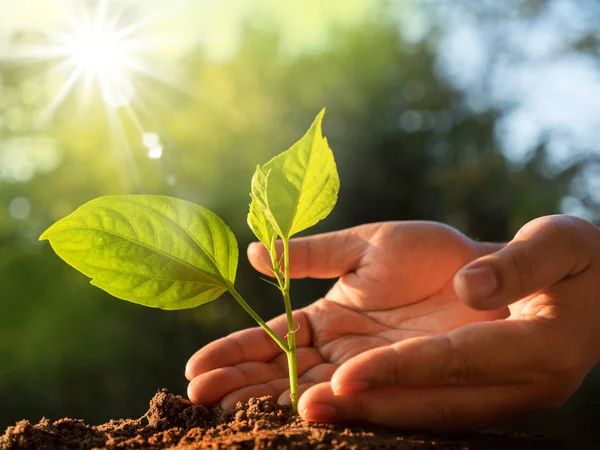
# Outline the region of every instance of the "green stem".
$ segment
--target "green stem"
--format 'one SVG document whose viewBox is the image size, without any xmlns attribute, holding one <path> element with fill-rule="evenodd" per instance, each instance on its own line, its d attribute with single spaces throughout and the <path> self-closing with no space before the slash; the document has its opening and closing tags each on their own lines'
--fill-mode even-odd
<svg viewBox="0 0 600 450">
<path fill-rule="evenodd" d="M 283 239 L 284 253 L 284 278 L 283 295 L 288 325 L 287 345 L 289 350 L 287 354 L 289 374 L 290 392 L 291 401 L 293 410 L 297 413 L 298 405 L 298 387 L 297 370 L 295 329 L 295 325 L 293 320 L 290 293 L 290 268 L 289 245 L 288 239 Z"/>
<path fill-rule="evenodd" d="M 277 335 L 274 332 L 246 302 L 236 290 L 234 286 L 230 284 L 229 291 L 234 298 L 242 307 L 267 333 L 279 346 L 288 356 L 289 361 L 290 351 L 288 345 Z"/>
</svg>

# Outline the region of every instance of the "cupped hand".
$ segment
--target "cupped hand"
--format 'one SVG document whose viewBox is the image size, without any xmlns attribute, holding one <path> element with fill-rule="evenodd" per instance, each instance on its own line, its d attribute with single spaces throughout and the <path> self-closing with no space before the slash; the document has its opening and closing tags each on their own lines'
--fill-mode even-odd
<svg viewBox="0 0 600 450">
<path fill-rule="evenodd" d="M 383 419 L 384 409 L 371 416 L 367 405 L 372 402 L 362 395 L 340 404 L 333 394 L 330 382 L 334 373 L 353 374 L 335 378 L 344 384 L 333 389 L 355 389 L 363 386 L 352 378 L 372 374 L 364 369 L 377 369 L 376 365 L 368 366 L 370 355 L 376 358 L 377 364 L 390 365 L 382 357 L 396 353 L 401 346 L 427 338 L 447 343 L 446 333 L 468 324 L 507 317 L 508 310 L 500 305 L 493 311 L 476 311 L 458 300 L 454 292 L 453 279 L 456 272 L 471 261 L 500 247 L 495 245 L 474 242 L 450 227 L 430 222 L 389 222 L 361 226 L 341 231 L 291 240 L 290 246 L 292 278 L 339 278 L 326 296 L 305 308 L 295 311 L 299 385 L 301 396 L 300 412 L 305 418 L 318 420 L 357 419 L 373 422 L 390 422 L 394 418 Z M 252 397 L 271 395 L 281 403 L 289 403 L 289 386 L 286 356 L 264 331 L 258 327 L 234 333 L 210 344 L 191 357 L 186 368 L 186 376 L 190 381 L 188 395 L 193 402 L 200 404 L 220 404 L 225 410 Z M 263 274 L 270 274 L 268 254 L 261 244 L 252 244 L 247 251 L 252 265 Z M 410 380 L 379 379 L 379 384 L 422 384 L 433 377 L 428 372 L 420 379 L 413 360 Z M 282 337 L 287 334 L 287 323 L 284 315 L 269 321 L 269 326 Z M 339 403 L 338 417 L 326 417 L 327 409 Z M 384 394 L 373 393 L 375 401 L 391 400 Z M 457 374 L 448 373 L 451 382 Z M 339 372 L 346 367 L 353 370 Z"/>
<path fill-rule="evenodd" d="M 600 359 L 600 230 L 589 222 L 566 216 L 553 216 L 535 220 L 522 228 L 508 245 L 494 253 L 480 258 L 461 270 L 454 279 L 455 291 L 464 303 L 478 309 L 495 311 L 508 305 L 510 314 L 506 319 L 460 326 L 445 334 L 399 339 L 393 343 L 362 352 L 342 364 L 335 372 L 330 381 L 313 387 L 300 398 L 299 408 L 305 418 L 318 421 L 363 421 L 399 427 L 453 429 L 488 425 L 527 411 L 559 406 L 569 398 Z"/>
</svg>

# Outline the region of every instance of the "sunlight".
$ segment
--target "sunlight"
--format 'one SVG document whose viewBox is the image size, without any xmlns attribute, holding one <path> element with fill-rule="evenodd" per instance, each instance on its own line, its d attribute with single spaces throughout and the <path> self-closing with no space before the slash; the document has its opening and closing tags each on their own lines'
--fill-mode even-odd
<svg viewBox="0 0 600 450">
<path fill-rule="evenodd" d="M 80 107 L 87 106 L 95 99 L 100 99 L 107 113 L 110 134 L 125 166 L 129 167 L 127 175 L 139 182 L 131 147 L 122 122 L 123 113 L 136 125 L 139 138 L 137 144 L 146 149 L 148 159 L 161 159 L 164 149 L 158 134 L 147 131 L 138 117 L 137 108 L 143 108 L 147 118 L 151 113 L 145 110 L 143 96 L 154 92 L 148 85 L 163 85 L 189 96 L 182 78 L 167 72 L 153 61 L 159 54 L 164 56 L 165 49 L 176 44 L 180 47 L 182 42 L 174 42 L 170 35 L 157 35 L 156 30 L 147 28 L 161 22 L 187 4 L 190 0 L 172 0 L 168 6 L 145 14 L 138 7 L 115 1 L 99 0 L 83 3 L 64 0 L 50 0 L 50 6 L 60 21 L 44 31 L 44 38 L 35 43 L 19 43 L 7 54 L 0 54 L 0 66 L 7 70 L 40 63 L 48 63 L 47 68 L 31 78 L 31 82 L 44 78 L 51 81 L 52 87 L 48 100 L 36 113 L 36 125 L 41 129 L 51 121 L 60 107 L 76 95 Z M 8 173 L 0 166 L 0 178 L 17 175 Z M 17 163 L 11 159 L 13 167 Z"/>
<path fill-rule="evenodd" d="M 72 55 L 77 65 L 91 73 L 98 74 L 105 72 L 114 70 L 121 62 L 123 55 L 122 49 L 119 44 L 119 40 L 117 35 L 109 29 L 101 29 L 92 28 L 90 29 L 83 29 L 80 34 L 73 35 L 70 43 L 67 47 L 69 51 Z"/>
<path fill-rule="evenodd" d="M 106 18 L 106 1 L 100 1 L 97 8 L 92 17 L 86 18 L 80 23 L 71 21 L 72 27 L 62 40 L 62 48 L 65 55 L 72 64 L 74 73 L 81 74 L 88 88 L 95 80 L 99 85 L 105 102 L 114 107 L 118 107 L 128 104 L 134 95 L 133 85 L 129 77 L 130 68 L 135 64 L 135 57 L 128 52 L 130 43 L 126 40 L 128 34 L 124 32 L 125 28 L 119 29 L 117 17 Z"/>
<path fill-rule="evenodd" d="M 62 77 L 62 82 L 40 115 L 41 123 L 47 122 L 76 89 L 82 88 L 80 99 L 86 104 L 93 90 L 97 90 L 106 104 L 114 108 L 123 107 L 132 103 L 139 87 L 148 80 L 181 90 L 182 82 L 160 70 L 157 65 L 149 62 L 147 58 L 155 58 L 157 53 L 163 54 L 166 45 L 174 45 L 169 36 L 140 35 L 143 30 L 163 20 L 169 15 L 182 7 L 181 1 L 176 1 L 168 7 L 149 15 L 140 14 L 135 6 L 100 0 L 84 4 L 78 3 L 68 3 L 64 0 L 52 0 L 51 4 L 62 20 L 53 27 L 53 31 L 46 29 L 43 41 L 16 45 L 8 54 L 0 55 L 0 63 L 7 69 L 43 62 L 51 63 L 45 73 L 53 78 Z"/>
<path fill-rule="evenodd" d="M 148 151 L 148 157 L 152 159 L 157 159 L 162 157 L 163 151 L 163 147 L 160 141 L 160 137 L 156 133 L 148 132 L 143 133 L 143 144 Z"/>
</svg>

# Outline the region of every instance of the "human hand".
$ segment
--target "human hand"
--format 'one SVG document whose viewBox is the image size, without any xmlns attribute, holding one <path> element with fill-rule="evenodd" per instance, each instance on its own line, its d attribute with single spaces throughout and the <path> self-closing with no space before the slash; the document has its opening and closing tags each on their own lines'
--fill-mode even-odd
<svg viewBox="0 0 600 450">
<path fill-rule="evenodd" d="M 562 405 L 578 387 L 586 375 L 600 359 L 600 229 L 585 221 L 568 216 L 553 216 L 534 220 L 521 229 L 510 244 L 497 252 L 480 258 L 461 270 L 454 279 L 455 292 L 466 305 L 483 310 L 497 310 L 508 305 L 510 314 L 505 320 L 476 323 L 460 327 L 446 334 L 398 340 L 394 343 L 362 352 L 339 367 L 330 381 L 313 387 L 302 396 L 299 407 L 306 419 L 321 421 L 343 421 L 356 420 L 399 427 L 454 429 L 487 425 L 527 411 Z"/>
<path fill-rule="evenodd" d="M 476 311 L 466 306 L 455 297 L 452 281 L 454 274 L 469 261 L 498 248 L 489 244 L 476 243 L 453 229 L 441 224 L 425 222 L 392 222 L 365 225 L 341 231 L 292 240 L 290 244 L 291 262 L 291 277 L 340 278 L 324 298 L 294 313 L 294 320 L 299 325 L 296 333 L 299 385 L 303 408 L 300 413 L 311 419 L 311 404 L 315 399 L 311 386 L 321 392 L 338 368 L 354 357 L 420 337 L 439 336 L 467 324 L 504 317 L 509 313 L 505 307 L 493 312 Z M 252 397 L 271 395 L 281 403 L 289 403 L 289 397 L 286 356 L 260 327 L 234 333 L 208 345 L 191 357 L 186 368 L 186 376 L 191 380 L 188 391 L 191 401 L 201 404 L 219 404 L 227 409 Z M 271 274 L 263 261 L 270 261 L 266 250 L 259 243 L 249 246 L 249 258 L 254 267 L 266 274 Z M 281 336 L 287 332 L 287 322 L 284 315 L 269 322 L 270 327 Z"/>
</svg>

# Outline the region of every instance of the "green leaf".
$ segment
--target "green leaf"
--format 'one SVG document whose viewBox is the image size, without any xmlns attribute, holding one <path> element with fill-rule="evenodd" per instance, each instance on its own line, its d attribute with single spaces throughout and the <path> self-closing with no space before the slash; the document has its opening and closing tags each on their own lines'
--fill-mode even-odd
<svg viewBox="0 0 600 450">
<path fill-rule="evenodd" d="M 47 239 L 57 254 L 68 263 L 92 279 L 90 283 L 119 298 L 147 306 L 171 310 L 189 308 L 217 299 L 234 283 L 238 261 L 238 249 L 235 237 L 225 223 L 211 211 L 189 202 L 164 196 L 142 195 L 126 195 L 101 197 L 87 203 L 53 225 L 41 235 L 40 240 Z"/>
<path fill-rule="evenodd" d="M 267 219 L 268 209 L 263 199 L 266 198 L 266 192 L 263 187 L 266 183 L 265 176 L 260 167 L 258 166 L 253 176 L 251 184 L 251 198 L 250 211 L 248 215 L 247 221 L 250 228 L 260 241 L 270 251 L 277 237 L 277 233 L 271 224 L 271 220 Z"/>
<path fill-rule="evenodd" d="M 340 184 L 334 157 L 326 139 L 322 135 L 322 121 L 325 110 L 323 109 L 316 118 L 307 133 L 288 150 L 275 157 L 263 166 L 257 168 L 252 181 L 252 199 L 248 221 L 251 228 L 260 240 L 268 247 L 269 238 L 276 234 L 285 239 L 316 224 L 330 213 L 336 203 Z"/>
<path fill-rule="evenodd" d="M 282 291 L 283 290 L 281 286 L 279 284 L 265 278 L 261 277 L 260 279 L 265 282 L 275 287 L 276 288 L 280 291 Z"/>
</svg>

